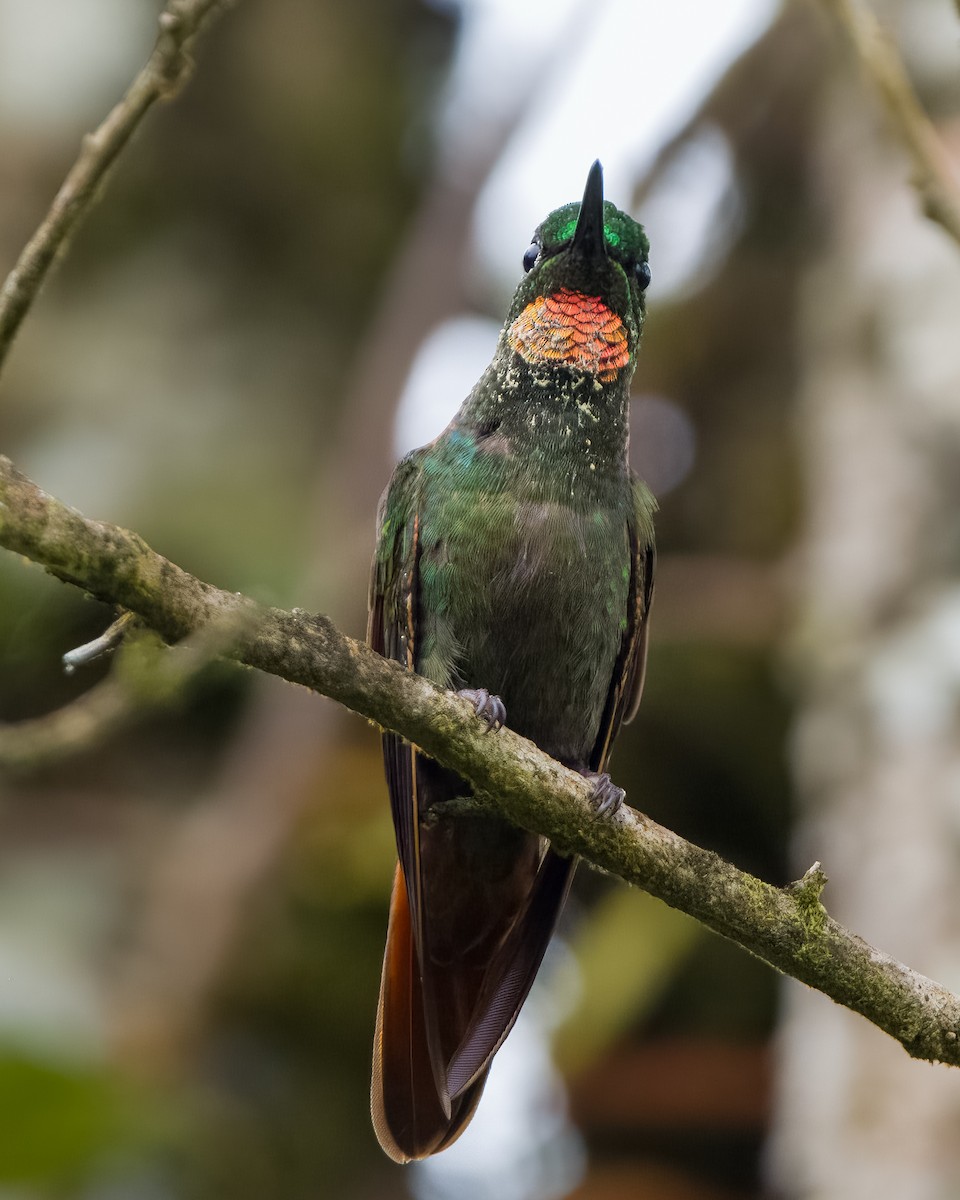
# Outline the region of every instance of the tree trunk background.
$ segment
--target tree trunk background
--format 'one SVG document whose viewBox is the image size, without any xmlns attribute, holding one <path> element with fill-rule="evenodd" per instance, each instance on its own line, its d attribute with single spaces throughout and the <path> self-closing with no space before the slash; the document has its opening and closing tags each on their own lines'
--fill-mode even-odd
<svg viewBox="0 0 960 1200">
<path fill-rule="evenodd" d="M 796 417 L 807 493 L 806 526 L 797 562 L 799 618 L 789 655 L 800 694 L 791 750 L 800 808 L 793 855 L 797 871 L 820 857 L 831 880 L 823 898 L 832 914 L 890 952 L 956 990 L 960 985 L 960 396 L 960 249 L 923 217 L 874 98 L 848 60 L 841 61 L 823 93 L 814 175 L 827 235 L 806 276 L 800 320 L 803 372 Z M 778 1094 L 769 1162 L 778 1195 L 825 1200 L 893 1196 L 907 1200 L 946 1200 L 960 1192 L 960 1073 L 912 1061 L 875 1029 L 788 981 L 779 1044 Z M 896 36 L 913 53 L 908 61 L 928 106 L 938 95 L 938 33 L 906 5 L 883 14 L 901 21 Z"/>
</svg>

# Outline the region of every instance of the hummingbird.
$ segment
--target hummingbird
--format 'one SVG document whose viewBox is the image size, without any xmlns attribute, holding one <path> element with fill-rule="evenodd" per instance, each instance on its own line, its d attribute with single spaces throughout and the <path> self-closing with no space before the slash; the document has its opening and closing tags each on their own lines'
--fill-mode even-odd
<svg viewBox="0 0 960 1200">
<path fill-rule="evenodd" d="M 649 245 L 642 226 L 603 197 L 602 167 L 592 164 L 582 199 L 553 211 L 536 229 L 492 361 L 443 433 L 401 460 L 381 500 L 370 590 L 368 640 L 377 652 L 464 696 L 491 730 L 506 725 L 591 781 L 597 813 L 615 811 L 625 796 L 606 772 L 612 741 L 637 708 L 643 683 L 654 570 L 654 498 L 627 462 L 629 391 L 645 314 Z M 448 810 L 450 800 L 470 795 L 470 784 L 393 733 L 385 732 L 383 754 L 398 851 L 376 1023 L 371 1094 L 372 1123 L 383 1150 L 398 1163 L 428 1157 L 458 1139 L 477 1108 L 492 1059 L 511 1029 L 535 978 L 570 887 L 577 859 L 561 856 L 543 839 L 488 813 Z"/>
</svg>

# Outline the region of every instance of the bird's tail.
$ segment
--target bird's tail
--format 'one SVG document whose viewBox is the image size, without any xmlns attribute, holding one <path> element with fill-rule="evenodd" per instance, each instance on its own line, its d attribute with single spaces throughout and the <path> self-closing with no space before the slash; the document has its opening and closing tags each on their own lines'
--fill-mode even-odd
<svg viewBox="0 0 960 1200">
<path fill-rule="evenodd" d="M 488 1068 L 451 1103 L 447 1090 L 443 1068 L 431 1051 L 432 1036 L 428 1024 L 427 1007 L 414 941 L 406 886 L 402 870 L 398 864 L 393 888 L 374 1043 L 371 1107 L 373 1126 L 381 1147 L 393 1160 L 401 1163 L 430 1156 L 454 1142 L 469 1122 L 480 1099 Z"/>
</svg>

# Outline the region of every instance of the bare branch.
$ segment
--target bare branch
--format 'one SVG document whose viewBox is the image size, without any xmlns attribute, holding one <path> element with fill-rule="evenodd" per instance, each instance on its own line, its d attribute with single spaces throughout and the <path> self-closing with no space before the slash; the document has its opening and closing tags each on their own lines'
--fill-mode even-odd
<svg viewBox="0 0 960 1200">
<path fill-rule="evenodd" d="M 20 325 L 32 305 L 56 257 L 86 213 L 108 171 L 148 111 L 158 99 L 173 97 L 188 78 L 191 62 L 188 52 L 195 38 L 207 21 L 225 7 L 231 0 L 169 0 L 159 18 L 160 32 L 151 56 L 120 101 L 95 131 L 84 138 L 79 156 L 68 173 L 42 223 L 31 238 L 0 290 L 0 372 Z"/>
<path fill-rule="evenodd" d="M 561 852 L 575 854 L 687 913 L 770 964 L 863 1015 L 899 1041 L 913 1057 L 960 1065 L 960 998 L 849 933 L 829 916 L 819 899 L 826 879 L 819 865 L 789 889 L 778 889 L 749 875 L 630 809 L 604 820 L 595 818 L 587 782 L 508 729 L 489 736 L 466 702 L 342 635 L 326 617 L 262 608 L 248 598 L 220 590 L 193 577 L 151 550 L 139 536 L 118 527 L 92 521 L 51 498 L 0 456 L 0 544 L 106 601 L 128 608 L 170 640 L 241 613 L 244 625 L 230 654 L 239 661 L 324 693 L 380 725 L 397 731 L 470 780 L 481 797 L 514 823 L 548 837 Z"/>
<path fill-rule="evenodd" d="M 136 615 L 128 612 L 122 614 L 104 633 L 97 638 L 65 653 L 62 657 L 65 674 L 72 674 L 78 666 L 85 665 L 116 649 L 123 641 L 137 621 Z"/>
<path fill-rule="evenodd" d="M 137 712 L 126 689 L 120 681 L 112 678 L 90 690 L 77 700 L 46 716 L 0 726 L 0 767 L 10 771 L 27 771 L 55 763 L 102 744 L 110 736 L 130 726 Z"/>
<path fill-rule="evenodd" d="M 871 10 L 857 0 L 820 0 L 839 23 L 882 101 L 893 132 L 909 155 L 912 165 L 912 183 L 920 198 L 926 215 L 940 225 L 960 245 L 960 180 L 929 118 L 924 111 L 911 84 L 896 46 Z"/>
<path fill-rule="evenodd" d="M 45 716 L 12 724 L 0 724 L 0 768 L 18 772 L 47 766 L 102 744 L 110 737 L 131 726 L 151 712 L 172 707 L 183 702 L 197 676 L 217 658 L 226 652 L 243 628 L 234 620 L 209 623 L 172 648 L 164 646 L 153 632 L 137 630 L 129 634 L 131 623 L 140 621 L 133 613 L 125 613 L 101 638 L 69 653 L 75 656 L 105 641 L 115 643 L 127 636 L 110 676 L 73 702 Z"/>
</svg>

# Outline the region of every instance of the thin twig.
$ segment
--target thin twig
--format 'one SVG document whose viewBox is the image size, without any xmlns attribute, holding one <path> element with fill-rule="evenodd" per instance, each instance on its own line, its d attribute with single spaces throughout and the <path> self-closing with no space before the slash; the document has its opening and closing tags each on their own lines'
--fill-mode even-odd
<svg viewBox="0 0 960 1200">
<path fill-rule="evenodd" d="M 88 664 L 117 648 L 123 641 L 137 621 L 136 615 L 126 612 L 116 619 L 102 635 L 65 653 L 61 656 L 65 674 L 73 674 L 78 667 Z"/>
<path fill-rule="evenodd" d="M 79 699 L 47 716 L 0 726 L 0 767 L 13 773 L 37 770 L 96 748 L 110 737 L 131 725 L 137 712 L 125 688 L 113 678 L 88 691 Z"/>
<path fill-rule="evenodd" d="M 838 21 L 858 56 L 864 70 L 879 94 L 894 133 L 905 149 L 912 163 L 912 182 L 927 216 L 940 225 L 960 245 L 960 180 L 931 121 L 923 109 L 911 84 L 900 55 L 893 41 L 871 10 L 857 0 L 820 0 Z"/>
<path fill-rule="evenodd" d="M 80 753 L 89 752 L 153 712 L 172 708 L 184 702 L 197 677 L 232 644 L 242 631 L 235 619 L 208 624 L 173 648 L 165 647 L 153 633 L 134 635 L 122 646 L 110 676 L 74 701 L 45 716 L 10 724 L 0 724 L 0 769 L 22 772 L 49 766 Z M 138 618 L 128 612 L 121 637 Z M 119 621 L 110 627 L 106 634 L 116 630 Z"/>
<path fill-rule="evenodd" d="M 174 97 L 187 79 L 192 64 L 188 51 L 201 28 L 231 0 L 169 0 L 159 19 L 160 31 L 153 52 L 122 99 L 94 132 L 85 136 L 79 154 L 42 221 L 0 289 L 0 373 L 22 320 L 32 305 L 56 257 L 88 211 L 107 172 L 147 112 L 158 99 Z"/>
<path fill-rule="evenodd" d="M 793 886 L 781 890 L 749 875 L 628 808 L 601 821 L 592 810 L 590 784 L 508 729 L 491 736 L 466 702 L 342 635 L 326 617 L 262 608 L 249 599 L 202 582 L 151 550 L 137 534 L 86 518 L 43 492 L 0 456 L 0 545 L 40 563 L 51 573 L 111 603 L 133 610 L 167 639 L 177 639 L 234 613 L 250 621 L 231 653 L 239 661 L 326 694 L 381 726 L 398 732 L 471 781 L 476 791 L 515 824 L 548 837 L 561 853 L 574 853 L 687 913 L 770 964 L 858 1012 L 899 1041 L 913 1057 L 960 1065 L 960 998 L 864 942 L 831 919 L 820 900 L 825 878 L 818 866 Z"/>
</svg>

